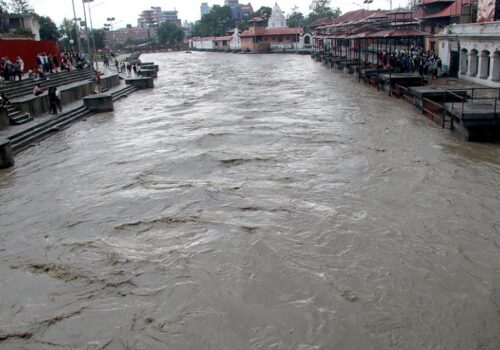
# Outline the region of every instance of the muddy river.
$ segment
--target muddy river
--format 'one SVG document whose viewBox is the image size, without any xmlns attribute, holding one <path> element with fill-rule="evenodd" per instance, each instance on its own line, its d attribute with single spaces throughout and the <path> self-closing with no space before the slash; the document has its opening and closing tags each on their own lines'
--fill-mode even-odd
<svg viewBox="0 0 500 350">
<path fill-rule="evenodd" d="M 346 75 L 334 73 L 305 56 L 262 56 L 206 53 L 147 55 L 142 60 L 159 62 L 161 71 L 154 90 L 138 92 L 114 104 L 116 112 L 92 116 L 16 156 L 16 168 L 0 171 L 0 349 L 173 349 L 188 350 L 215 349 L 380 350 L 384 349 L 447 350 L 500 350 L 500 145 L 464 143 L 432 123 L 403 102 L 388 97 Z"/>
</svg>

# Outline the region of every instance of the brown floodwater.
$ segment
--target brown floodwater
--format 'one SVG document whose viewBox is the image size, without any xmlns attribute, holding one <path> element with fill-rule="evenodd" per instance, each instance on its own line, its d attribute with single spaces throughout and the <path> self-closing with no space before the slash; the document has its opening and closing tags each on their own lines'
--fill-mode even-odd
<svg viewBox="0 0 500 350">
<path fill-rule="evenodd" d="M 305 56 L 170 53 L 144 56 L 142 60 L 158 62 L 161 70 L 154 90 L 138 92 L 116 103 L 114 112 L 92 116 L 16 156 L 16 168 L 0 171 L 0 349 L 223 349 L 372 350 L 392 349 L 445 350 L 500 350 L 500 145 L 465 143 L 433 124 L 404 102 L 388 97 L 346 75 L 333 72 Z"/>
</svg>

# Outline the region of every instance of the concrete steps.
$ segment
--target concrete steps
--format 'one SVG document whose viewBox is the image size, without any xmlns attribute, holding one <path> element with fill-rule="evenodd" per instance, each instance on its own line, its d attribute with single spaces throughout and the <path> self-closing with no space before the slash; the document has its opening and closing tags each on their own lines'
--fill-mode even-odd
<svg viewBox="0 0 500 350">
<path fill-rule="evenodd" d="M 18 82 L 9 82 L 6 87 L 0 89 L 0 93 L 5 93 L 9 99 L 14 99 L 23 96 L 32 94 L 34 88 L 37 84 L 41 84 L 42 88 L 46 90 L 50 87 L 56 86 L 60 86 L 73 83 L 79 81 L 88 80 L 92 79 L 92 72 L 89 68 L 84 70 L 77 70 L 69 72 L 62 72 L 49 75 L 47 80 L 35 80 L 31 79 Z"/>
<path fill-rule="evenodd" d="M 124 88 L 111 94 L 113 101 L 116 101 L 122 98 L 128 97 L 130 94 L 138 90 L 136 87 L 132 86 L 128 86 Z"/>
<path fill-rule="evenodd" d="M 50 119 L 42 123 L 37 124 L 14 135 L 8 139 L 11 141 L 13 153 L 17 153 L 48 137 L 53 133 L 58 131 L 74 123 L 79 120 L 92 114 L 92 113 L 83 106 L 81 106 L 73 110 Z"/>
<path fill-rule="evenodd" d="M 34 125 L 10 137 L 13 152 L 17 153 L 27 148 L 48 137 L 54 133 L 69 126 L 78 121 L 93 114 L 93 112 L 89 111 L 85 106 L 81 106 L 73 110 L 61 114 L 47 120 L 45 122 Z M 137 90 L 137 88 L 132 86 L 128 86 L 111 94 L 113 101 L 115 101 L 128 96 Z"/>
<path fill-rule="evenodd" d="M 28 113 L 25 113 L 21 111 L 15 107 L 11 105 L 10 104 L 7 108 L 8 112 L 8 115 L 11 125 L 20 125 L 24 124 L 33 120 L 32 116 Z"/>
</svg>

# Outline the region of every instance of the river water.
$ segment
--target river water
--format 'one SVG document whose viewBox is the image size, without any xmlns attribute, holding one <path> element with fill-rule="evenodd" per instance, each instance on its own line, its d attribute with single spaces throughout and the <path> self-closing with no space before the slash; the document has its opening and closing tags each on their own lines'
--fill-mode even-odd
<svg viewBox="0 0 500 350">
<path fill-rule="evenodd" d="M 0 172 L 0 349 L 349 349 L 500 350 L 500 145 L 464 143 L 433 124 L 403 102 L 388 97 L 346 75 L 334 73 L 305 56 L 262 56 L 204 53 L 171 53 L 142 57 L 160 64 L 160 75 L 154 90 L 138 92 L 115 104 L 115 112 L 92 116 L 17 156 L 15 168 Z"/>
</svg>

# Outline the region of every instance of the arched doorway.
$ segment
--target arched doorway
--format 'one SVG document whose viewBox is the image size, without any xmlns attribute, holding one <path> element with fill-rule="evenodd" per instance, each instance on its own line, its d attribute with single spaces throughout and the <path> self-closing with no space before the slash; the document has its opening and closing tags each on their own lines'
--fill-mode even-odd
<svg viewBox="0 0 500 350">
<path fill-rule="evenodd" d="M 494 81 L 500 81 L 500 51 L 496 51 L 493 56 L 492 71 L 492 78 L 490 78 Z"/>
<path fill-rule="evenodd" d="M 311 39 L 310 34 L 309 36 L 308 34 L 304 36 L 304 44 L 306 45 L 310 45 L 311 43 Z"/>
<path fill-rule="evenodd" d="M 466 49 L 462 49 L 460 53 L 460 73 L 461 75 L 465 75 L 467 73 L 468 67 L 468 50 Z"/>
<path fill-rule="evenodd" d="M 486 50 L 482 50 L 484 51 L 481 51 L 479 77 L 482 79 L 486 79 L 489 77 L 490 69 L 490 52 Z"/>
<path fill-rule="evenodd" d="M 469 70 L 468 68 L 469 74 L 472 78 L 473 77 L 477 76 L 478 70 L 478 60 L 479 62 L 478 51 L 474 49 L 470 52 L 469 66 Z"/>
</svg>

